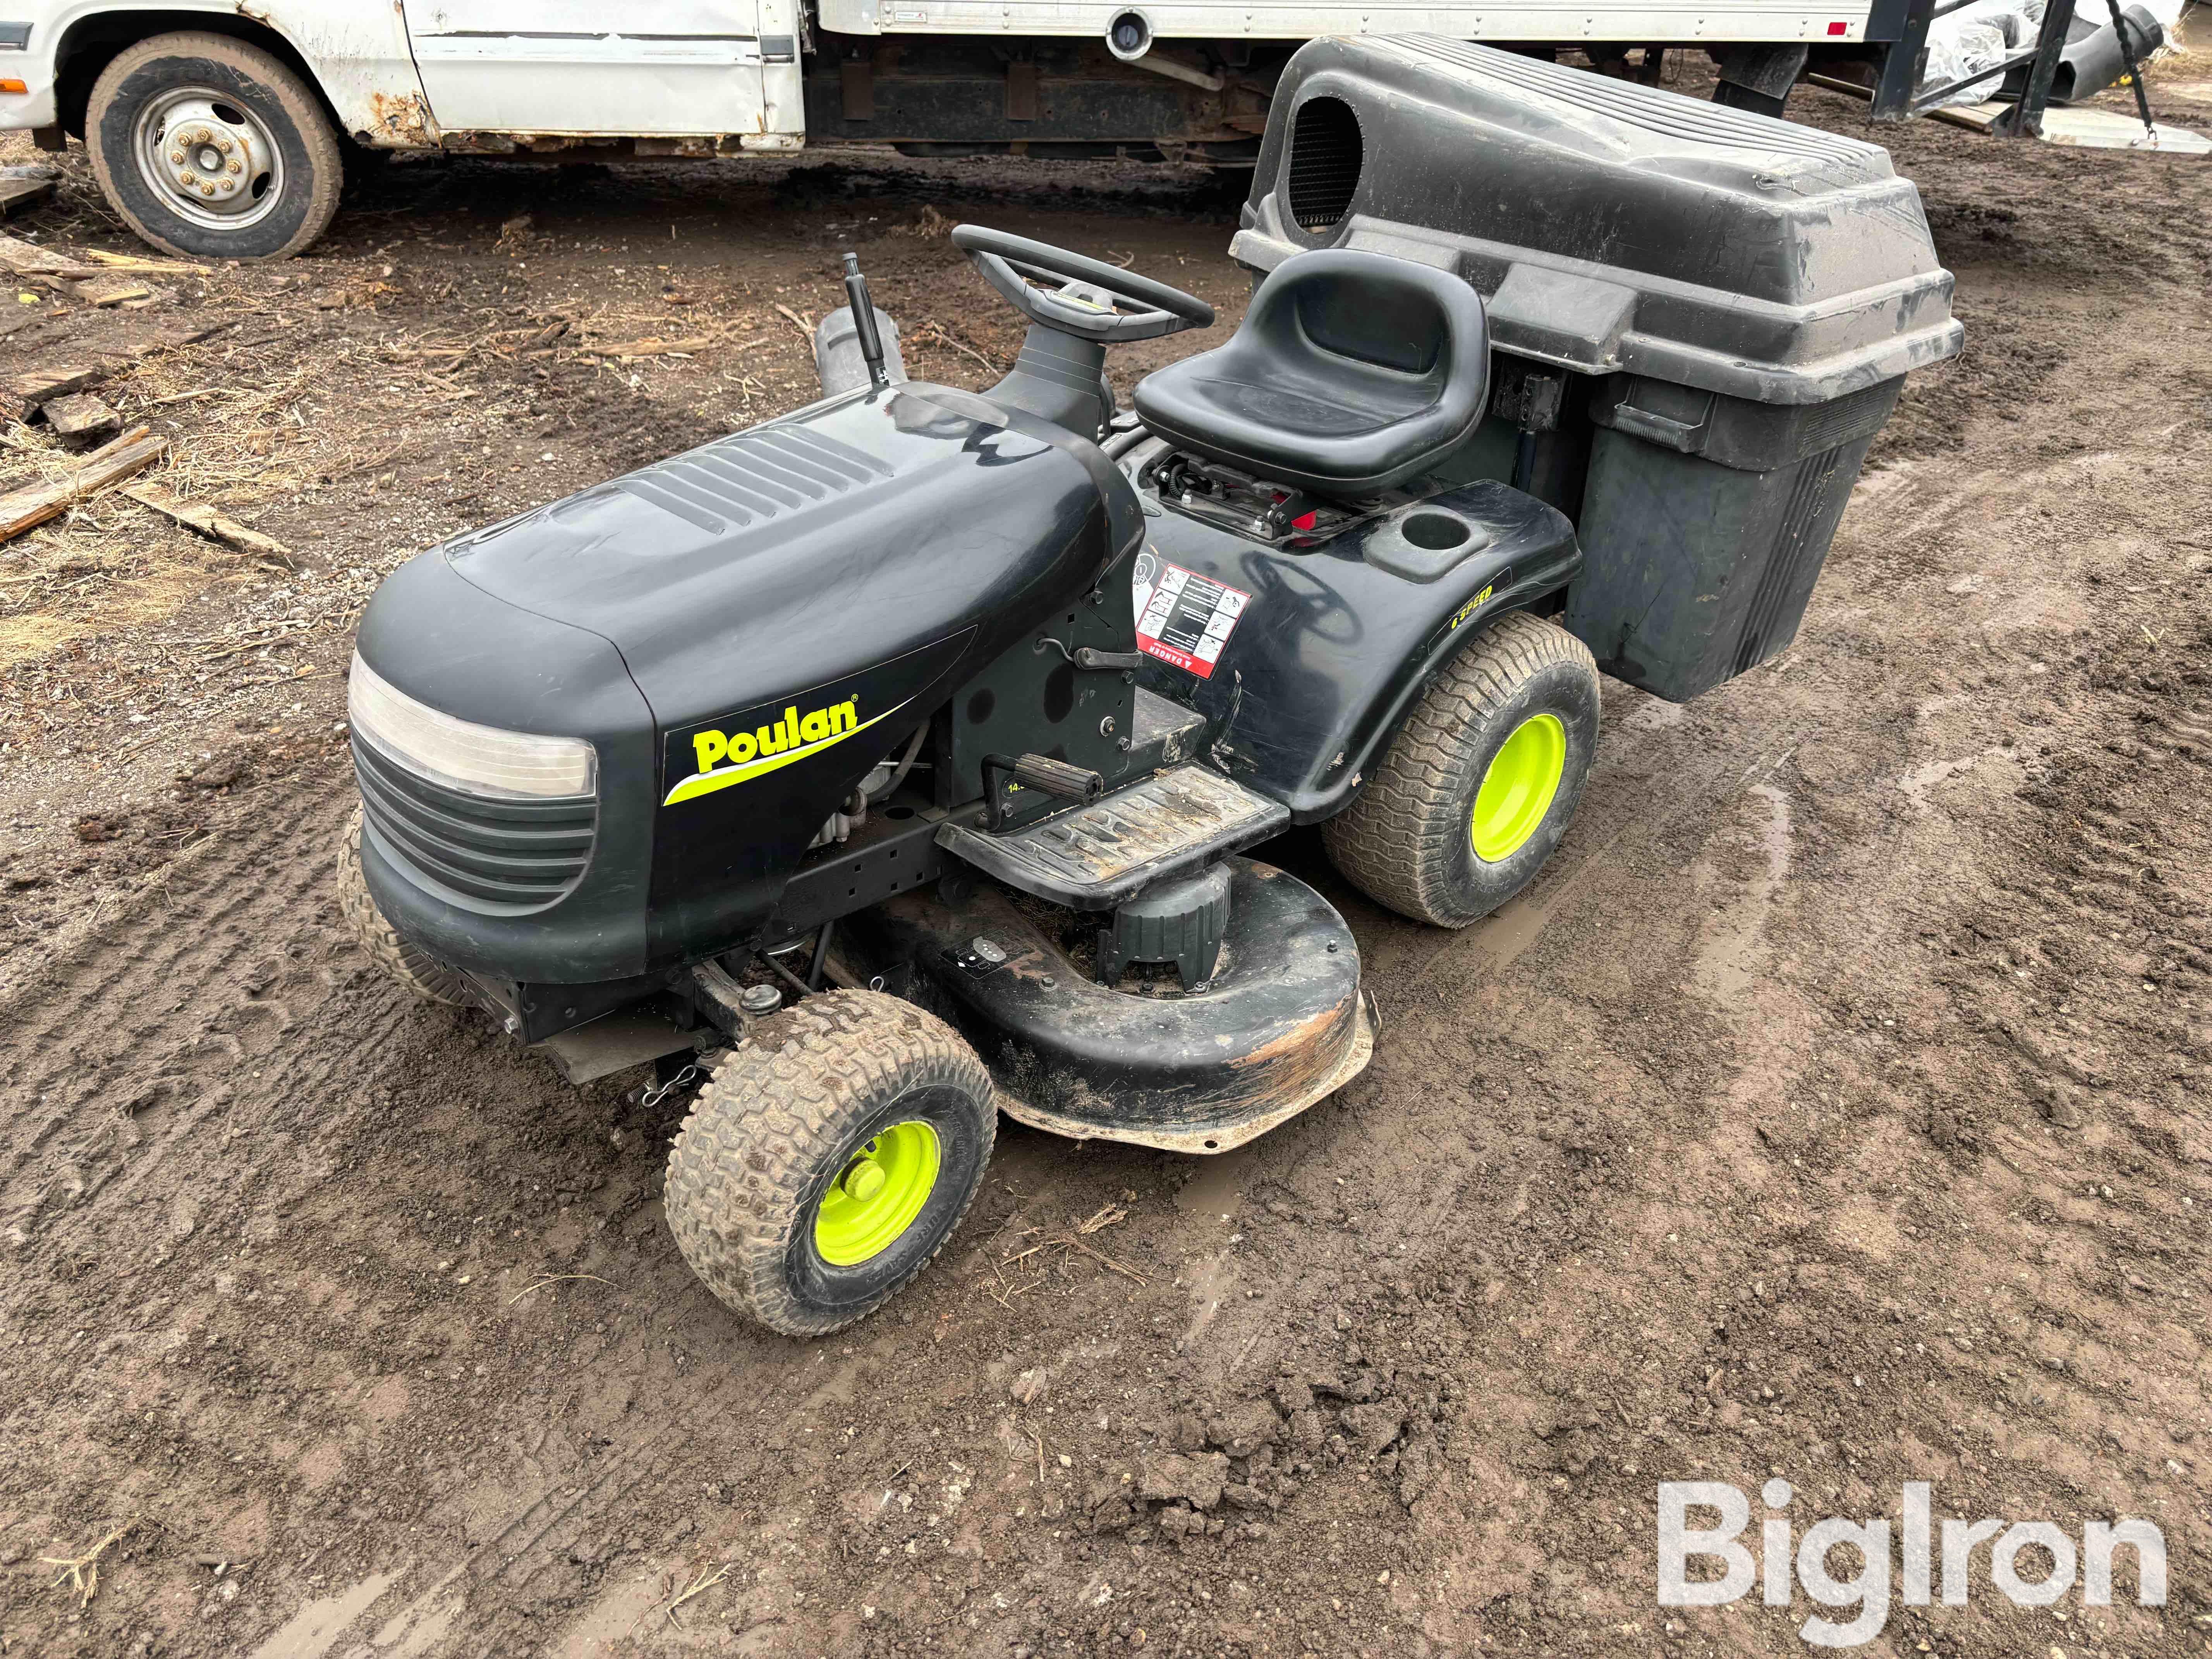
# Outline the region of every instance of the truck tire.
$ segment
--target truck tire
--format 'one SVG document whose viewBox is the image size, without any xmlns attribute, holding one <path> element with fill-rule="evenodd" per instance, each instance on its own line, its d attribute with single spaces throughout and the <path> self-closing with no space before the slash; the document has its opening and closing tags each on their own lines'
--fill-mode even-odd
<svg viewBox="0 0 2212 1659">
<path fill-rule="evenodd" d="M 808 998 L 774 1022 L 767 1034 L 722 1056 L 678 1134 L 669 1159 L 664 1207 L 680 1251 L 702 1280 L 726 1305 L 784 1334 L 813 1337 L 840 1329 L 874 1310 L 920 1273 L 951 1237 L 980 1186 L 994 1142 L 996 1119 L 989 1075 L 972 1048 L 940 1020 L 901 999 L 872 991 L 840 991 Z"/>
<path fill-rule="evenodd" d="M 94 172 L 107 200 L 143 239 L 167 253 L 193 258 L 270 259 L 295 255 L 324 233 L 337 208 L 343 173 L 340 143 L 315 93 L 300 76 L 266 51 L 226 35 L 187 31 L 155 36 L 128 47 L 110 62 L 93 85 L 84 130 Z"/>
<path fill-rule="evenodd" d="M 1601 696 L 1597 672 L 1589 649 L 1564 629 L 1523 612 L 1510 612 L 1494 622 L 1435 676 L 1384 751 L 1373 775 L 1351 805 L 1323 825 L 1324 842 L 1336 868 L 1370 898 L 1411 919 L 1456 929 L 1498 909 L 1528 884 L 1555 848 L 1578 803 L 1597 743 Z"/>
<path fill-rule="evenodd" d="M 462 975 L 401 938 L 377 908 L 363 876 L 361 856 L 362 815 L 358 807 L 349 821 L 341 846 L 337 873 L 337 895 L 340 911 L 358 944 L 376 966 L 420 1000 L 449 1006 L 461 1006 L 468 1000 Z"/>
</svg>

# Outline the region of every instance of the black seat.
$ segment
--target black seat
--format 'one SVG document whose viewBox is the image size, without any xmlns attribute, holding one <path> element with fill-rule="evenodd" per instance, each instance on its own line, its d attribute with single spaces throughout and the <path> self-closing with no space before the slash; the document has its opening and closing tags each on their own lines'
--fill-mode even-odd
<svg viewBox="0 0 2212 1659">
<path fill-rule="evenodd" d="M 1466 439 L 1486 410 L 1488 365 L 1486 328 L 1480 298 L 1462 278 L 1431 267 L 1370 252 L 1331 249 L 1304 252 L 1285 261 L 1261 283 L 1237 332 L 1225 344 L 1152 373 L 1136 386 L 1134 404 L 1147 426 L 1185 450 L 1285 484 L 1333 497 L 1369 495 L 1422 472 Z"/>
</svg>

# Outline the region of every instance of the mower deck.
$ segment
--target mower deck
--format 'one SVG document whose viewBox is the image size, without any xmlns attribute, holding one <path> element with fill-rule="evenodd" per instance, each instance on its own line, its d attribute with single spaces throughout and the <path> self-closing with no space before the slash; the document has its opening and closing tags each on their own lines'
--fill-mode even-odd
<svg viewBox="0 0 2212 1659">
<path fill-rule="evenodd" d="M 983 887 L 953 907 L 930 890 L 906 893 L 854 921 L 854 948 L 891 990 L 933 1009 L 958 1026 L 991 1070 L 1000 1107 L 1017 1120 L 1078 1139 L 1106 1139 L 1203 1155 L 1229 1150 L 1295 1115 L 1358 1075 L 1372 1053 L 1373 1029 L 1359 988 L 1359 952 L 1348 925 L 1317 892 L 1284 872 L 1248 859 L 1231 858 L 1231 908 L 1219 965 L 1205 987 L 1185 993 L 1172 971 L 1124 976 L 1119 989 L 1093 978 L 1091 920 L 1060 916 L 995 888 Z"/>
<path fill-rule="evenodd" d="M 1231 1123 L 1188 1129 L 1126 1126 L 1103 1129 L 1091 1119 L 1034 1106 L 1002 1086 L 996 1091 L 995 1103 L 1006 1115 L 1027 1126 L 1073 1139 L 1111 1139 L 1187 1155 L 1208 1155 L 1231 1150 L 1268 1132 L 1353 1081 L 1370 1064 L 1379 1028 L 1363 996 L 1352 1035 L 1335 1070 L 1317 1081 Z"/>
</svg>

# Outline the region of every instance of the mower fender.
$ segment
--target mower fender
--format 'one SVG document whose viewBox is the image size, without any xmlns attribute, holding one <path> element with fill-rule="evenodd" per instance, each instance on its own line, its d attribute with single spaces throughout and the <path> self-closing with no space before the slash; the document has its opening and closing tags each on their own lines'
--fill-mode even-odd
<svg viewBox="0 0 2212 1659">
<path fill-rule="evenodd" d="M 1277 546 L 1170 509 L 1149 521 L 1153 580 L 1177 567 L 1243 597 L 1218 658 L 1206 676 L 1156 659 L 1143 672 L 1145 685 L 1207 716 L 1209 756 L 1239 781 L 1286 805 L 1297 823 L 1326 819 L 1350 802 L 1370 763 L 1433 675 L 1499 613 L 1537 605 L 1577 575 L 1583 559 L 1570 522 L 1557 510 L 1504 484 L 1486 481 L 1459 487 L 1360 523 L 1318 547 Z"/>
</svg>

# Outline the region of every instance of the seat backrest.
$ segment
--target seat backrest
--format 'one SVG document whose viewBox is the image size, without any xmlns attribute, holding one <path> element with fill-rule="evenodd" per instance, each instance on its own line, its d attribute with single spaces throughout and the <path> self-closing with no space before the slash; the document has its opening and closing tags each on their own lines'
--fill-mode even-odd
<svg viewBox="0 0 2212 1659">
<path fill-rule="evenodd" d="M 1153 428 L 1201 454 L 1322 493 L 1372 492 L 1432 466 L 1473 431 L 1486 407 L 1489 353 L 1484 308 L 1477 291 L 1454 272 L 1365 251 L 1323 248 L 1286 259 L 1261 283 L 1235 336 L 1221 347 L 1156 372 L 1137 387 L 1137 408 Z"/>
<path fill-rule="evenodd" d="M 1280 283 L 1271 276 L 1253 307 L 1263 328 L 1292 315 L 1309 342 L 1322 351 L 1425 378 L 1443 366 L 1452 340 L 1454 317 L 1445 301 L 1436 294 L 1431 269 L 1382 256 L 1354 254 L 1352 259 L 1297 258 L 1279 267 Z M 1470 318 L 1479 335 L 1483 323 L 1478 301 Z M 1462 294 L 1473 298 L 1464 283 L 1456 284 Z"/>
<path fill-rule="evenodd" d="M 1479 413 L 1486 391 L 1488 351 L 1485 316 L 1479 295 L 1457 274 L 1362 250 L 1310 251 L 1285 261 L 1261 283 L 1239 331 L 1252 344 L 1280 355 L 1282 364 L 1336 380 L 1383 400 L 1401 417 L 1437 403 L 1446 396 Z"/>
</svg>

